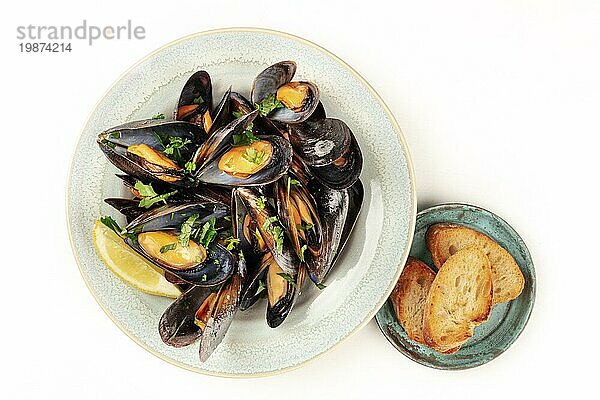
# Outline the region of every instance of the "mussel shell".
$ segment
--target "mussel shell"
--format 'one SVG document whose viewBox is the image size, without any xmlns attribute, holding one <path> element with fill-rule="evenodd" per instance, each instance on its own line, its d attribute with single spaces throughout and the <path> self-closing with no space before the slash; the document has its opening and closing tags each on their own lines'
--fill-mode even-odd
<svg viewBox="0 0 600 400">
<path fill-rule="evenodd" d="M 326 112 L 322 102 L 319 101 L 315 109 L 308 119 L 306 120 L 309 121 L 317 121 L 321 119 L 325 119 L 326 117 Z"/>
<path fill-rule="evenodd" d="M 303 82 L 305 81 L 296 83 L 301 84 L 308 88 L 308 94 L 306 99 L 304 102 L 301 110 L 295 111 L 284 106 L 276 109 L 269 114 L 268 118 L 272 120 L 284 123 L 293 124 L 301 123 L 309 119 L 318 106 L 320 97 L 320 92 L 317 86 L 310 82 Z"/>
<path fill-rule="evenodd" d="M 294 125 L 290 125 L 288 133 L 290 141 L 295 151 L 308 166 L 315 167 L 326 166 L 344 155 L 351 143 L 353 135 L 348 126 L 341 120 L 328 118 L 330 119 L 322 119 L 314 122 L 310 121 L 300 124 Z"/>
<path fill-rule="evenodd" d="M 304 252 L 304 261 L 309 265 L 308 270 L 314 269 L 311 264 L 319 263 L 318 259 L 322 257 L 323 246 L 322 227 L 315 200 L 308 190 L 302 184 L 298 185 L 290 184 L 289 180 L 296 178 L 292 176 L 285 176 L 273 184 L 276 197 L 277 210 L 280 220 L 285 226 L 296 254 L 300 259 L 302 252 L 301 248 L 305 245 L 308 246 Z M 292 219 L 289 212 L 292 206 L 291 201 L 292 196 L 300 200 L 310 215 L 313 225 L 311 229 L 304 232 L 305 240 L 300 237 L 298 225 Z"/>
<path fill-rule="evenodd" d="M 98 144 L 109 160 L 120 170 L 137 179 L 162 182 L 164 178 L 168 177 L 171 184 L 179 186 L 192 186 L 192 181 L 186 179 L 182 164 L 178 170 L 166 168 L 159 172 L 148 169 L 142 160 L 128 152 L 127 148 L 132 145 L 145 144 L 160 152 L 166 150 L 161 137 L 179 137 L 190 142 L 185 148 L 179 149 L 183 160 L 189 160 L 197 148 L 199 143 L 205 139 L 205 134 L 201 128 L 196 125 L 179 121 L 145 120 L 136 121 L 115 127 L 101 133 L 98 137 Z"/>
<path fill-rule="evenodd" d="M 124 241 L 137 252 L 154 264 L 165 270 L 170 272 L 189 283 L 201 286 L 213 286 L 221 284 L 231 276 L 236 268 L 236 262 L 232 254 L 222 246 L 212 242 L 206 250 L 207 256 L 203 262 L 192 268 L 184 270 L 175 270 L 168 265 L 146 253 L 136 240 L 132 239 L 131 234 L 138 235 L 143 232 L 156 231 L 167 231 L 177 234 L 181 226 L 191 215 L 198 214 L 195 224 L 200 226 L 214 217 L 217 221 L 215 227 L 218 231 L 229 224 L 223 217 L 229 215 L 229 207 L 221 203 L 186 203 L 186 204 L 166 206 L 151 210 L 141 215 L 130 223 L 124 230 L 129 234 Z"/>
<path fill-rule="evenodd" d="M 222 203 L 217 202 L 211 203 L 188 203 L 164 206 L 148 211 L 141 215 L 126 226 L 125 230 L 130 233 L 138 234 L 143 232 L 165 230 L 174 230 L 179 229 L 184 222 L 192 215 L 197 214 L 196 224 L 202 224 L 209 221 L 213 216 L 219 223 L 225 216 L 229 215 L 229 207 Z"/>
<path fill-rule="evenodd" d="M 362 153 L 358 143 L 353 135 L 350 145 L 342 158 L 324 166 L 314 167 L 310 167 L 311 174 L 325 185 L 331 188 L 340 190 L 352 186 L 359 178 L 362 170 L 363 160 Z M 340 164 L 337 162 L 343 160 Z"/>
<path fill-rule="evenodd" d="M 230 102 L 231 88 L 230 86 L 215 109 L 212 114 L 212 125 L 208 133 L 209 134 L 226 125 L 231 120 L 230 113 Z"/>
<path fill-rule="evenodd" d="M 333 267 L 348 239 L 360 212 L 364 195 L 363 187 L 361 181 L 357 180 L 351 188 L 339 190 L 329 188 L 318 181 L 311 181 L 310 189 L 314 196 L 322 224 L 323 242 L 324 246 L 322 255 L 308 270 L 310 278 L 317 284 L 322 283 Z"/>
<path fill-rule="evenodd" d="M 233 176 L 219 169 L 218 165 L 219 161 L 218 156 L 216 157 L 200 170 L 196 178 L 200 182 L 207 184 L 212 184 L 228 186 L 262 186 L 274 182 L 286 173 L 291 163 L 292 157 L 292 148 L 290 144 L 286 139 L 276 136 L 261 136 L 259 139 L 269 141 L 272 145 L 273 151 L 269 163 L 263 168 L 250 176 L 246 177 Z"/>
<path fill-rule="evenodd" d="M 290 82 L 295 74 L 297 66 L 295 62 L 291 61 L 282 61 L 268 67 L 256 76 L 252 85 L 251 97 L 252 103 L 256 104 L 262 102 L 267 96 L 276 92 L 278 88 Z"/>
<path fill-rule="evenodd" d="M 230 94 L 230 111 L 233 116 L 233 113 L 239 113 L 243 115 L 249 114 L 255 110 L 251 102 L 238 92 L 233 92 L 233 90 Z"/>
<path fill-rule="evenodd" d="M 241 274 L 235 273 L 227 283 L 219 290 L 214 308 L 200 337 L 199 356 L 201 362 L 205 362 L 210 356 L 223 339 L 232 322 L 238 307 L 242 283 L 243 280 Z"/>
<path fill-rule="evenodd" d="M 195 323 L 195 315 L 197 311 L 212 292 L 216 289 L 197 286 L 192 286 L 172 303 L 164 312 L 159 321 L 158 327 L 159 335 L 165 344 L 176 347 L 181 347 L 189 345 L 193 343 L 199 338 L 202 333 L 202 329 Z"/>
<path fill-rule="evenodd" d="M 359 179 L 350 187 L 346 189 L 348 196 L 348 212 L 345 221 L 340 242 L 337 248 L 336 247 L 332 265 L 333 265 L 343 250 L 353 230 L 362 208 L 364 196 L 364 189 L 361 180 Z"/>
<path fill-rule="evenodd" d="M 104 201 L 111 206 L 117 210 L 126 217 L 127 224 L 133 220 L 138 217 L 142 214 L 147 210 L 139 207 L 139 200 L 134 199 L 116 198 L 108 198 L 104 200 Z"/>
<path fill-rule="evenodd" d="M 249 273 L 249 274 L 243 285 L 240 297 L 240 310 L 244 310 L 248 309 L 258 301 L 262 297 L 266 296 L 266 289 L 259 292 L 260 282 L 264 285 L 266 284 L 266 278 L 267 270 L 266 265 L 261 265 L 260 260 L 256 260 L 256 267 L 254 268 L 254 273 Z"/>
<path fill-rule="evenodd" d="M 275 304 L 271 305 L 267 302 L 266 320 L 269 327 L 274 328 L 278 327 L 287 317 L 291 311 L 300 293 L 302 284 L 303 284 L 305 275 L 305 269 L 303 266 L 299 266 L 296 274 L 289 276 L 294 279 L 296 283 L 287 282 L 287 288 L 286 295 Z M 267 292 L 270 288 L 269 280 L 267 277 Z"/>
<path fill-rule="evenodd" d="M 210 75 L 205 71 L 198 71 L 191 76 L 185 84 L 182 90 L 178 103 L 178 111 L 183 106 L 187 106 L 195 104 L 195 100 L 199 97 L 201 97 L 203 101 L 199 106 L 197 110 L 192 113 L 185 116 L 178 112 L 176 118 L 179 120 L 184 120 L 188 121 L 193 118 L 202 111 L 212 110 L 212 85 Z"/>
<path fill-rule="evenodd" d="M 258 111 L 255 111 L 236 119 L 225 126 L 213 132 L 199 147 L 191 160 L 196 164 L 196 166 L 199 170 L 199 174 L 207 163 L 219 156 L 221 152 L 232 144 L 234 135 L 239 135 L 243 133 L 258 115 Z"/>
<path fill-rule="evenodd" d="M 259 206 L 258 201 L 259 197 L 256 192 L 249 188 L 240 188 L 235 189 L 236 195 L 243 201 L 245 206 L 254 220 L 265 243 L 277 263 L 283 271 L 291 276 L 296 276 L 298 268 L 297 260 L 288 238 L 284 234 L 281 250 L 277 249 L 275 240 L 271 232 L 276 225 L 283 229 L 279 221 L 270 221 L 277 218 L 277 214 L 274 208 L 267 201 L 263 206 Z"/>
</svg>

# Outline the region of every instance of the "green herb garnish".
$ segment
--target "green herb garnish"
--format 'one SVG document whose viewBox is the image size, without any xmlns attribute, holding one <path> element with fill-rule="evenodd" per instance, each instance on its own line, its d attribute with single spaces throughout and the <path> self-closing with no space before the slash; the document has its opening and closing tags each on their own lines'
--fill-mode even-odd
<svg viewBox="0 0 600 400">
<path fill-rule="evenodd" d="M 171 250 L 172 250 L 176 249 L 177 245 L 177 243 L 172 243 L 161 247 L 160 249 L 160 253 L 165 253 Z"/>
<path fill-rule="evenodd" d="M 275 226 L 272 231 L 273 238 L 275 242 L 275 249 L 278 254 L 282 254 L 283 242 L 283 229 L 279 226 Z"/>
<path fill-rule="evenodd" d="M 251 145 L 255 142 L 260 140 L 259 138 L 254 135 L 251 128 L 249 126 L 249 128 L 245 130 L 242 134 L 238 135 L 233 134 L 233 145 L 236 146 L 240 146 Z"/>
<path fill-rule="evenodd" d="M 202 96 L 200 96 L 196 97 L 193 101 L 193 104 L 195 104 L 199 105 L 203 103 L 204 103 L 204 98 L 203 100 Z"/>
<path fill-rule="evenodd" d="M 242 157 L 251 162 L 258 165 L 262 162 L 265 156 L 265 151 L 257 151 L 256 149 L 252 147 L 248 147 Z"/>
<path fill-rule="evenodd" d="M 120 236 L 123 237 L 123 230 L 114 219 L 110 216 L 105 216 L 100 218 L 100 221 L 106 226 L 110 229 L 112 230 Z"/>
<path fill-rule="evenodd" d="M 196 163 L 189 161 L 191 162 L 186 162 L 185 167 L 186 171 L 189 173 L 191 173 L 196 170 Z"/>
<path fill-rule="evenodd" d="M 141 197 L 138 207 L 144 208 L 148 208 L 157 203 L 163 201 L 166 205 L 166 200 L 171 196 L 177 193 L 177 191 L 175 191 L 163 194 L 160 195 L 156 193 L 151 184 L 145 184 L 139 180 L 134 184 L 134 189 L 138 192 Z"/>
<path fill-rule="evenodd" d="M 152 116 L 153 121 L 154 120 L 158 120 L 165 119 L 165 115 L 163 113 L 159 113 Z"/>
<path fill-rule="evenodd" d="M 315 226 L 314 225 L 310 223 L 302 224 L 304 223 L 300 223 L 298 224 L 297 225 L 297 229 L 302 231 L 306 231 L 311 229 Z"/>
<path fill-rule="evenodd" d="M 281 276 L 284 279 L 294 286 L 296 288 L 297 288 L 297 284 L 295 281 L 289 274 L 285 273 L 278 273 L 277 275 Z"/>
<path fill-rule="evenodd" d="M 234 247 L 241 241 L 237 238 L 235 238 L 231 236 L 225 239 L 226 246 L 226 249 L 230 251 L 234 249 Z"/>
<path fill-rule="evenodd" d="M 163 153 L 168 156 L 171 156 L 175 161 L 182 162 L 181 149 L 187 149 L 187 145 L 191 143 L 191 139 L 182 139 L 181 137 L 173 136 L 168 137 L 169 143 L 165 147 Z"/>
<path fill-rule="evenodd" d="M 259 294 L 265 290 L 266 288 L 266 284 L 261 280 L 259 280 L 259 285 L 257 290 L 255 294 L 255 296 Z"/>
<path fill-rule="evenodd" d="M 307 245 L 305 244 L 301 247 L 300 252 L 300 258 L 301 262 L 305 262 L 305 258 L 304 254 L 307 249 Z"/>
<path fill-rule="evenodd" d="M 261 116 L 264 117 L 270 114 L 275 109 L 284 107 L 283 103 L 276 99 L 276 95 L 273 93 L 267 96 L 262 102 L 255 104 L 256 109 L 258 109 Z"/>
<path fill-rule="evenodd" d="M 194 222 L 199 218 L 199 214 L 193 214 L 182 224 L 181 228 L 180 233 L 178 237 L 179 244 L 183 247 L 188 247 L 193 226 Z"/>
<path fill-rule="evenodd" d="M 325 289 L 327 286 L 321 283 L 317 283 L 319 284 L 316 284 L 316 287 L 321 290 Z"/>
<path fill-rule="evenodd" d="M 215 228 L 214 229 L 216 220 L 214 216 L 210 220 L 203 225 L 198 241 L 202 243 L 205 248 L 207 248 L 217 235 L 217 232 Z"/>
<path fill-rule="evenodd" d="M 258 208 L 262 210 L 263 209 L 264 209 L 267 202 L 267 198 L 265 196 L 261 196 L 257 199 L 256 203 Z"/>
<path fill-rule="evenodd" d="M 233 111 L 232 113 L 233 117 L 237 119 L 243 117 L 245 114 L 241 112 L 237 111 Z"/>
</svg>

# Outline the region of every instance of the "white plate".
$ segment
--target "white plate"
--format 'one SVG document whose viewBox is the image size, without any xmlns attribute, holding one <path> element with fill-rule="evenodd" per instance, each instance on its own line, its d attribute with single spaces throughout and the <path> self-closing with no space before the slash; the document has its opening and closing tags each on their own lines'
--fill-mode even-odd
<svg viewBox="0 0 600 400">
<path fill-rule="evenodd" d="M 156 51 L 131 68 L 101 99 L 84 128 L 74 157 L 68 189 L 67 210 L 73 249 L 83 276 L 93 295 L 108 315 L 127 335 L 150 352 L 174 364 L 202 373 L 230 376 L 251 376 L 268 375 L 297 367 L 323 353 L 365 325 L 376 313 L 392 290 L 407 256 L 413 234 L 416 210 L 414 179 L 408 150 L 400 129 L 384 103 L 366 81 L 340 59 L 312 43 L 284 33 L 255 29 L 226 29 L 200 33 L 180 39 Z M 173 115 L 182 86 L 193 72 L 204 68 L 211 74 L 216 101 L 229 86 L 247 96 L 253 78 L 268 65 L 287 59 L 296 61 L 298 65 L 296 79 L 310 80 L 319 86 L 328 116 L 343 119 L 354 131 L 364 156 L 364 165 L 361 177 L 365 188 L 363 209 L 343 254 L 326 282 L 327 288 L 321 291 L 309 285 L 287 320 L 277 329 L 268 328 L 264 319 L 265 303 L 260 303 L 247 311 L 238 313 L 224 340 L 206 363 L 199 363 L 197 345 L 180 348 L 169 347 L 162 342 L 157 331 L 158 319 L 172 300 L 144 294 L 125 284 L 109 272 L 95 253 L 91 238 L 93 223 L 102 215 L 118 213 L 103 203 L 104 198 L 122 195 L 121 183 L 113 174 L 118 171 L 108 163 L 95 142 L 96 136 L 102 130 L 128 121 L 144 119 L 161 112 L 168 116 Z"/>
</svg>

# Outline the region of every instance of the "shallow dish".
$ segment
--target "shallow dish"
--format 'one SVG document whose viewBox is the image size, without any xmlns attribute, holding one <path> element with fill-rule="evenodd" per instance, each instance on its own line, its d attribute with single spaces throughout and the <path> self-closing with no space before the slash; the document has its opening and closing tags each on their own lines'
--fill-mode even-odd
<svg viewBox="0 0 600 400">
<path fill-rule="evenodd" d="M 416 206 L 413 174 L 407 147 L 397 124 L 382 100 L 360 76 L 341 60 L 325 50 L 305 40 L 278 32 L 255 29 L 228 29 L 201 33 L 186 37 L 161 48 L 134 66 L 102 98 L 88 120 L 76 150 L 69 179 L 67 212 L 73 249 L 83 276 L 93 295 L 111 319 L 129 336 L 148 351 L 174 364 L 202 373 L 225 376 L 257 376 L 273 374 L 297 367 L 323 353 L 365 325 L 374 315 L 390 293 L 406 259 L 413 234 Z M 352 129 L 362 149 L 365 163 L 361 177 L 365 188 L 363 209 L 344 252 L 326 282 L 327 288 L 321 291 L 309 285 L 290 316 L 279 328 L 273 330 L 266 325 L 262 305 L 238 314 L 224 340 L 208 361 L 201 364 L 198 359 L 198 345 L 174 349 L 162 343 L 157 330 L 158 319 L 172 300 L 144 294 L 128 286 L 110 273 L 95 253 L 91 238 L 94 221 L 104 214 L 116 216 L 116 212 L 102 202 L 103 198 L 119 196 L 122 190 L 116 171 L 97 148 L 96 136 L 101 130 L 129 121 L 148 118 L 158 113 L 173 115 L 180 91 L 187 78 L 195 71 L 205 68 L 213 78 L 213 92 L 217 98 L 233 83 L 233 89 L 247 96 L 253 77 L 267 66 L 287 58 L 298 63 L 297 78 L 315 82 L 321 89 L 323 103 L 329 116 L 343 119 Z"/>
<path fill-rule="evenodd" d="M 495 305 L 488 321 L 476 327 L 474 335 L 456 353 L 445 355 L 437 352 L 408 338 L 407 334 L 397 320 L 391 301 L 387 301 L 375 317 L 382 332 L 394 347 L 409 358 L 421 364 L 437 369 L 467 369 L 487 363 L 505 351 L 517 338 L 523 330 L 529 318 L 534 304 L 536 284 L 534 267 L 527 247 L 515 230 L 500 217 L 482 208 L 464 204 L 443 204 L 426 209 L 417 214 L 415 233 L 411 248 L 410 255 L 433 267 L 433 262 L 426 243 L 425 234 L 429 226 L 438 223 L 454 223 L 464 225 L 485 233 L 507 250 L 515 259 L 525 277 L 525 285 L 521 295 L 512 301 Z"/>
</svg>

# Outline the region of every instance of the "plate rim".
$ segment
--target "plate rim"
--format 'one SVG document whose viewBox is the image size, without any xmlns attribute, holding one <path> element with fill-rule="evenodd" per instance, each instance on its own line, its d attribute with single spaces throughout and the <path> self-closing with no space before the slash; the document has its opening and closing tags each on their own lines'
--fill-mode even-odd
<svg viewBox="0 0 600 400">
<path fill-rule="evenodd" d="M 480 367 L 489 363 L 504 353 L 513 345 L 523 332 L 529 323 L 535 305 L 537 292 L 537 275 L 535 269 L 535 265 L 529 249 L 519 233 L 503 218 L 497 214 L 485 208 L 468 203 L 456 202 L 447 202 L 433 205 L 418 212 L 416 216 L 417 219 L 422 216 L 441 209 L 453 209 L 461 207 L 466 207 L 471 208 L 479 212 L 487 213 L 507 226 L 512 232 L 520 243 L 525 251 L 529 262 L 529 268 L 531 269 L 532 281 L 531 286 L 532 300 L 527 306 L 526 317 L 521 327 L 511 339 L 505 348 L 488 359 L 478 360 L 471 365 L 449 366 L 428 363 L 416 357 L 407 349 L 394 341 L 384 328 L 383 313 L 385 307 L 391 307 L 393 314 L 393 308 L 389 303 L 389 296 L 383 304 L 381 309 L 376 313 L 375 318 L 378 327 L 381 333 L 396 350 L 412 361 L 429 368 L 440 370 L 455 371 L 465 370 Z"/>
<path fill-rule="evenodd" d="M 417 211 L 417 199 L 414 167 L 408 146 L 402 130 L 390 109 L 381 97 L 369 83 L 351 66 L 332 52 L 311 41 L 289 33 L 272 29 L 253 27 L 227 27 L 196 32 L 179 38 L 162 45 L 137 61 L 117 78 L 99 98 L 85 120 L 80 130 L 78 139 L 72 152 L 70 165 L 65 190 L 65 211 L 69 243 L 81 276 L 88 290 L 96 302 L 113 323 L 129 338 L 144 350 L 168 363 L 188 371 L 204 375 L 225 378 L 253 378 L 274 376 L 298 369 L 330 352 L 365 327 L 377 314 L 381 308 L 385 304 L 399 277 L 407 259 L 411 248 L 416 225 Z M 75 159 L 78 151 L 83 142 L 83 132 L 102 101 L 119 82 L 139 66 L 152 58 L 167 48 L 190 39 L 228 32 L 241 33 L 261 33 L 285 38 L 313 48 L 332 58 L 364 85 L 381 107 L 387 116 L 402 147 L 408 169 L 408 175 L 410 182 L 410 199 L 412 204 L 408 230 L 409 235 L 406 246 L 403 250 L 394 280 L 383 297 L 368 314 L 366 318 L 345 336 L 327 349 L 294 365 L 287 367 L 265 372 L 249 373 L 227 373 L 211 371 L 192 366 L 163 355 L 144 343 L 126 329 L 99 299 L 83 271 L 82 262 L 75 248 L 73 233 L 71 227 L 72 221 L 69 213 L 70 205 L 69 193 Z"/>
</svg>

